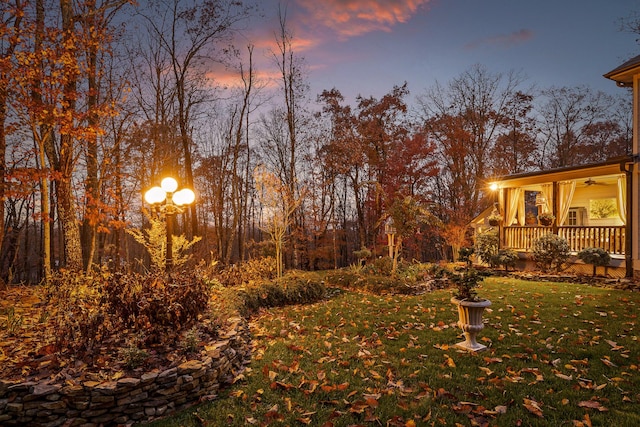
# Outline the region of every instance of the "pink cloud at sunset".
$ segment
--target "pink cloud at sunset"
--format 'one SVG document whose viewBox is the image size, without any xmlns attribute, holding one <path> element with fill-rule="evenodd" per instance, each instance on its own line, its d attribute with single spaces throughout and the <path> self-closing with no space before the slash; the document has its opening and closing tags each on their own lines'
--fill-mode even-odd
<svg viewBox="0 0 640 427">
<path fill-rule="evenodd" d="M 637 8 L 637 0 L 618 0 L 614 2 L 588 2 L 582 7 L 555 0 L 540 0 L 533 2 L 490 0 L 260 0 L 263 15 L 253 18 L 245 33 L 234 43 L 241 49 L 248 44 L 254 45 L 254 66 L 264 84 L 271 88 L 280 83 L 274 56 L 279 56 L 276 41 L 280 29 L 279 16 L 284 15 L 296 58 L 301 60 L 310 89 L 309 96 L 313 97 L 325 89 L 336 87 L 350 100 L 362 95 L 382 96 L 394 85 L 408 82 L 414 95 L 437 81 L 446 81 L 474 64 L 484 64 L 495 72 L 523 71 L 533 84 L 544 86 L 586 84 L 597 89 L 612 92 L 618 89 L 602 77 L 602 73 L 632 56 L 637 50 L 634 37 L 621 31 L 619 20 Z M 219 83 L 231 88 L 237 73 L 217 68 L 210 73 Z"/>
<path fill-rule="evenodd" d="M 521 30 L 508 34 L 489 37 L 469 43 L 465 47 L 466 49 L 471 50 L 484 46 L 499 45 L 497 46 L 508 47 L 531 40 L 534 36 L 532 31 L 527 29 L 521 29 Z"/>
<path fill-rule="evenodd" d="M 330 29 L 342 37 L 350 37 L 362 35 L 374 31 L 390 31 L 393 26 L 400 23 L 405 23 L 421 9 L 425 7 L 431 0 L 304 0 L 296 0 L 309 14 L 304 19 L 309 23 L 317 23 Z"/>
</svg>

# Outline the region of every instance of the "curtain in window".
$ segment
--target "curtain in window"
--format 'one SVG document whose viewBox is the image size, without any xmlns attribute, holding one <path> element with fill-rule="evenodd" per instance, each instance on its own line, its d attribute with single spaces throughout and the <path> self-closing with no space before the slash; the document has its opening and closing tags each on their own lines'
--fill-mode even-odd
<svg viewBox="0 0 640 427">
<path fill-rule="evenodd" d="M 576 185 L 576 181 L 563 181 L 558 183 L 558 203 L 559 209 L 557 221 L 558 226 L 563 225 L 568 216 L 569 211 L 574 193 Z"/>
<path fill-rule="evenodd" d="M 524 226 L 525 224 L 526 218 L 525 197 L 525 193 L 524 189 L 519 189 L 521 190 L 518 198 L 518 215 L 517 213 L 518 221 L 519 225 Z"/>
<path fill-rule="evenodd" d="M 622 175 L 618 177 L 617 184 L 617 198 L 616 196 L 617 203 L 618 213 L 621 220 L 626 226 L 627 220 L 627 193 L 626 176 Z"/>
<path fill-rule="evenodd" d="M 507 191 L 507 202 L 505 208 L 505 225 L 508 226 L 512 225 L 516 219 L 516 216 L 521 210 L 524 211 L 524 207 L 520 210 L 519 207 L 521 198 L 524 205 L 523 188 L 508 188 Z M 523 226 L 524 223 L 524 215 L 518 215 L 518 223 Z"/>
<path fill-rule="evenodd" d="M 552 207 L 553 197 L 553 188 L 552 184 L 542 184 L 541 187 L 541 191 L 545 199 L 545 203 L 542 207 L 542 213 L 551 212 L 553 211 Z"/>
</svg>

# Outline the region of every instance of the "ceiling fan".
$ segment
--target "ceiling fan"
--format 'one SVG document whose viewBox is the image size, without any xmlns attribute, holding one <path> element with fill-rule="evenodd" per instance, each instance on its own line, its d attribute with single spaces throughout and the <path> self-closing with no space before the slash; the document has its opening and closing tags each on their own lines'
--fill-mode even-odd
<svg viewBox="0 0 640 427">
<path fill-rule="evenodd" d="M 584 180 L 584 185 L 588 186 L 595 185 L 606 185 L 602 183 L 596 181 L 591 178 L 588 178 L 585 182 Z"/>
</svg>

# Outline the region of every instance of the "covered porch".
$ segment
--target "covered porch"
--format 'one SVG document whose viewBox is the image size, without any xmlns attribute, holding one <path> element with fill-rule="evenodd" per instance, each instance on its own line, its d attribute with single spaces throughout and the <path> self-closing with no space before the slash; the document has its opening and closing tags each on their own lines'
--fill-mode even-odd
<svg viewBox="0 0 640 427">
<path fill-rule="evenodd" d="M 608 252 L 618 265 L 624 269 L 624 276 L 633 274 L 630 258 L 631 252 L 630 210 L 631 206 L 630 174 L 631 156 L 612 160 L 605 163 L 506 176 L 491 183 L 494 190 L 494 206 L 488 209 L 473 222 L 477 233 L 491 228 L 499 232 L 501 248 L 510 248 L 520 252 L 530 252 L 534 239 L 550 232 L 567 239 L 573 254 L 590 247 L 601 248 Z M 497 224 L 492 220 L 497 212 L 503 219 Z"/>
</svg>

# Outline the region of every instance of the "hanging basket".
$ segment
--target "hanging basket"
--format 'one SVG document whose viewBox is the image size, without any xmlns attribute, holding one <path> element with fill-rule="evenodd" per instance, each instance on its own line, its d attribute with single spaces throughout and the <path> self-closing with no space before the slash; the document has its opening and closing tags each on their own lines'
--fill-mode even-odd
<svg viewBox="0 0 640 427">
<path fill-rule="evenodd" d="M 551 215 L 539 215 L 538 218 L 539 224 L 543 226 L 551 226 L 553 223 L 555 219 L 555 217 Z"/>
</svg>

